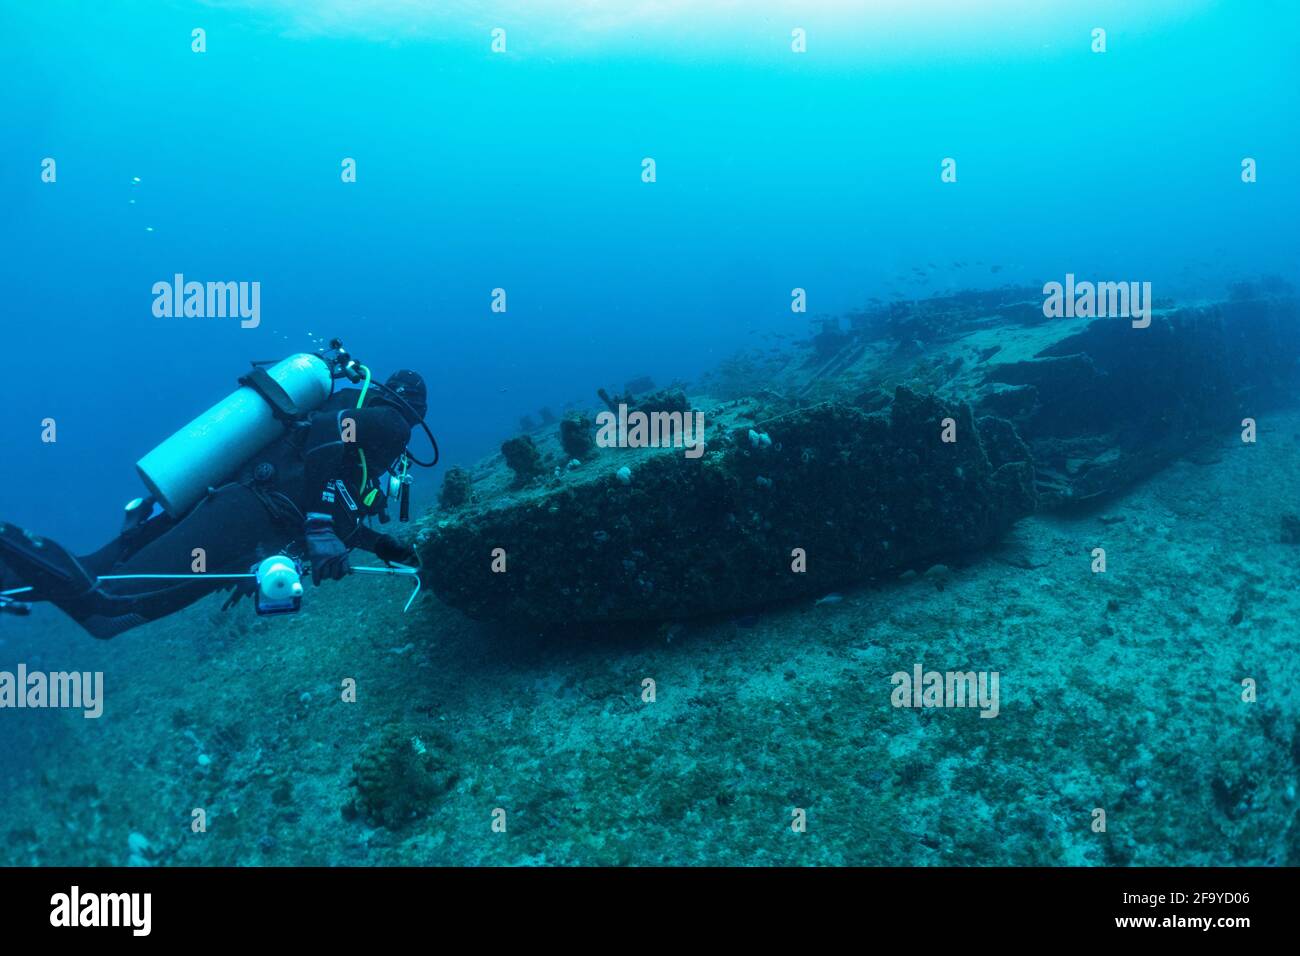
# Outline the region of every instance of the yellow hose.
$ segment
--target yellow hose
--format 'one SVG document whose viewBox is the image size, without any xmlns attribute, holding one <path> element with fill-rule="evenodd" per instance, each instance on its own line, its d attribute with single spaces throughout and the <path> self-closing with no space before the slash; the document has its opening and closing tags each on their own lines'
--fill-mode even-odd
<svg viewBox="0 0 1300 956">
<path fill-rule="evenodd" d="M 364 365 L 359 365 L 365 375 L 364 383 L 356 406 L 357 410 L 362 408 L 371 380 L 371 373 L 368 367 Z M 365 494 L 365 488 L 368 481 L 368 468 L 366 458 L 362 449 L 358 448 L 362 470 L 362 477 L 360 486 L 360 490 L 363 495 Z"/>
<path fill-rule="evenodd" d="M 367 394 L 371 379 L 371 373 L 368 367 L 364 365 L 358 365 L 365 372 L 365 380 L 357 403 L 356 408 L 360 409 Z"/>
</svg>

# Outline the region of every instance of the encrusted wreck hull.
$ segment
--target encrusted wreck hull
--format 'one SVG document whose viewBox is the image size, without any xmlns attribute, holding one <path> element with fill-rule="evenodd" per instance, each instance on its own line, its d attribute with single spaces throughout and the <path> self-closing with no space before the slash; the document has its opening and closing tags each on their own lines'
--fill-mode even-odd
<svg viewBox="0 0 1300 956">
<path fill-rule="evenodd" d="M 1045 507 L 1092 500 L 1112 493 L 1149 474 L 1210 436 L 1240 427 L 1243 420 L 1297 399 L 1297 358 L 1300 354 L 1300 320 L 1294 300 L 1265 298 L 1164 311 L 1145 329 L 1136 329 L 1123 319 L 1094 319 L 1026 360 L 989 363 L 980 386 L 971 388 L 979 409 L 1010 416 L 1034 453 Z"/>
<path fill-rule="evenodd" d="M 855 317 L 852 328 L 748 367 L 748 390 L 732 400 L 692 396 L 708 423 L 705 454 L 695 459 L 679 449 L 599 449 L 573 462 L 558 435 L 539 437 L 533 469 L 525 476 L 509 475 L 499 457 L 481 465 L 473 480 L 474 499 L 424 518 L 418 540 L 427 584 L 445 602 L 476 618 L 551 624 L 665 620 L 750 609 L 765 603 L 820 595 L 872 577 L 925 567 L 988 547 L 1018 519 L 1037 508 L 1059 508 L 1111 494 L 1250 416 L 1295 398 L 1300 331 L 1294 299 L 1268 296 L 1195 308 L 1157 310 L 1149 329 L 1118 319 L 1046 320 L 1026 289 L 915 303 Z M 713 394 L 737 394 L 712 381 Z M 943 420 L 956 425 L 945 442 Z"/>
<path fill-rule="evenodd" d="M 633 462 L 631 482 L 620 482 L 610 466 L 599 477 L 570 484 L 539 500 L 516 501 L 425 528 L 420 551 L 432 589 L 445 601 L 478 618 L 563 622 L 670 619 L 746 609 L 767 602 L 826 593 L 837 587 L 987 546 L 1034 506 L 1033 475 L 1027 450 L 1007 423 L 993 419 L 973 420 L 970 410 L 902 389 L 887 413 L 872 414 L 834 401 L 795 411 L 761 424 L 772 444 L 750 443 L 747 428 L 718 434 L 702 457 L 692 460 L 678 451 L 610 454 L 611 462 Z M 954 419 L 957 441 L 942 441 L 943 419 Z M 504 570 L 492 570 L 494 548 L 504 549 Z"/>
</svg>

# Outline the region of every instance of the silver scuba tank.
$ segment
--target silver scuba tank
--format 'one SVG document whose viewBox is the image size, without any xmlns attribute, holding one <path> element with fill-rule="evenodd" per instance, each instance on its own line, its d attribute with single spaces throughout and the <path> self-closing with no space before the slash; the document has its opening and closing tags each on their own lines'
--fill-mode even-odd
<svg viewBox="0 0 1300 956">
<path fill-rule="evenodd" d="M 158 445 L 136 463 L 137 472 L 164 510 L 174 518 L 179 518 L 223 478 L 262 447 L 279 436 L 285 427 L 268 401 L 255 388 L 244 385 Z M 318 355 L 299 353 L 268 367 L 268 377 L 280 386 L 301 412 L 317 409 L 332 392 L 331 366 Z"/>
</svg>

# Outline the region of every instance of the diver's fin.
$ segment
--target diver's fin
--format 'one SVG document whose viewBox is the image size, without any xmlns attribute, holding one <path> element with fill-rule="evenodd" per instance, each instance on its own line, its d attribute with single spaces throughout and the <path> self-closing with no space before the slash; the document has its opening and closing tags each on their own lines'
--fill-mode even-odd
<svg viewBox="0 0 1300 956">
<path fill-rule="evenodd" d="M 20 595 L 24 601 L 56 601 L 80 597 L 94 589 L 95 583 L 78 561 L 63 548 L 51 540 L 42 538 L 11 524 L 0 523 L 0 563 L 8 568 L 13 580 L 6 582 L 6 588 L 31 588 Z"/>
<path fill-rule="evenodd" d="M 76 558 L 55 542 L 37 537 L 11 524 L 0 524 L 0 567 L 5 570 L 3 589 L 12 592 L 0 601 L 0 613 L 27 614 L 31 601 L 48 601 L 67 614 L 92 636 L 103 639 L 109 638 L 146 622 L 147 618 L 139 613 L 138 596 L 116 596 L 105 593 Z"/>
<path fill-rule="evenodd" d="M 136 611 L 136 602 L 133 598 L 113 597 L 97 589 L 80 598 L 53 602 L 58 607 L 92 636 L 99 639 L 108 639 L 133 628 L 147 623 L 150 619 Z"/>
</svg>

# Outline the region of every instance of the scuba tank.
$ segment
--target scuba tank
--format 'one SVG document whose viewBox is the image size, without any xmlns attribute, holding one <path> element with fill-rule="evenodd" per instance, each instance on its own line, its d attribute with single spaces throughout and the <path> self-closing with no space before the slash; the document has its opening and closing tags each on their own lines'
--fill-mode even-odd
<svg viewBox="0 0 1300 956">
<path fill-rule="evenodd" d="M 163 509 L 173 518 L 180 518 L 238 465 L 281 434 L 289 422 L 319 407 L 333 391 L 333 371 L 328 361 L 318 355 L 299 353 L 266 368 L 259 366 L 239 380 L 241 387 L 157 446 L 136 463 L 137 472 Z"/>
</svg>

